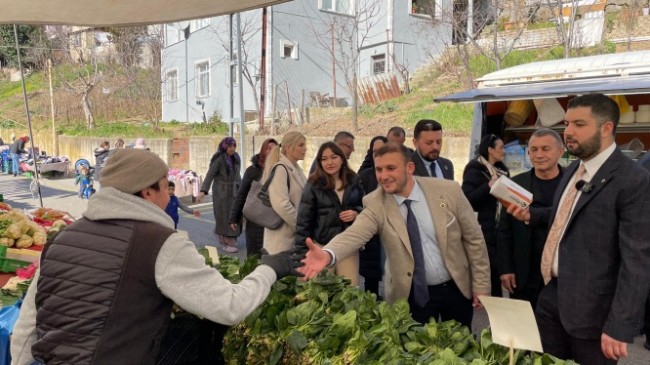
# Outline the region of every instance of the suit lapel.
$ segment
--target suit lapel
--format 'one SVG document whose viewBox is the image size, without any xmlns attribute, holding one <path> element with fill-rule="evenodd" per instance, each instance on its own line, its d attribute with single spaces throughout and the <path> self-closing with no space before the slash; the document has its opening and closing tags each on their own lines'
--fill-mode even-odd
<svg viewBox="0 0 650 365">
<path fill-rule="evenodd" d="M 388 224 L 394 229 L 402 243 L 410 254 L 412 254 L 411 246 L 405 221 L 395 200 L 391 194 L 387 194 L 383 193 L 384 201 L 384 206 L 386 213 Z"/>
<path fill-rule="evenodd" d="M 590 183 L 592 187 L 591 191 L 587 193 L 582 192 L 579 198 L 568 222 L 567 227 L 570 225 L 573 219 L 580 210 L 584 208 L 587 203 L 601 191 L 604 186 L 608 184 L 617 169 L 619 164 L 617 150 L 615 150 L 613 154 L 609 157 L 593 177 L 591 178 Z"/>
<path fill-rule="evenodd" d="M 447 213 L 448 205 L 443 192 L 437 185 L 437 179 L 420 179 L 416 177 L 416 179 L 422 190 L 426 199 L 427 204 L 432 217 L 435 231 L 436 239 L 442 253 L 445 252 L 447 245 L 447 226 L 448 222 Z"/>
</svg>

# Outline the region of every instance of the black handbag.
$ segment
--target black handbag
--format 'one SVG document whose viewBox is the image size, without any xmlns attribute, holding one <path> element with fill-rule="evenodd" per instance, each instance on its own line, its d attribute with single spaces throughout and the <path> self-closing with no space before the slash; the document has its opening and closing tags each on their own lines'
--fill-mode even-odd
<svg viewBox="0 0 650 365">
<path fill-rule="evenodd" d="M 283 220 L 272 208 L 268 191 L 269 186 L 273 179 L 277 167 L 281 166 L 287 170 L 287 186 L 290 187 L 290 180 L 288 171 L 284 165 L 280 164 L 274 166 L 267 181 L 263 184 L 258 181 L 253 181 L 245 202 L 243 209 L 243 214 L 246 219 L 260 226 L 271 229 L 277 229 L 283 224 Z"/>
</svg>

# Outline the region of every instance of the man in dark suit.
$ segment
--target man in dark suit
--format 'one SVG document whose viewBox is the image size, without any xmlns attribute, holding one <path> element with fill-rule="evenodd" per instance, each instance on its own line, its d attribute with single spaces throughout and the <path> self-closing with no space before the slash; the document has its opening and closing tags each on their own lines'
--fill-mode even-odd
<svg viewBox="0 0 650 365">
<path fill-rule="evenodd" d="M 646 349 L 650 351 L 650 294 L 646 300 L 645 311 L 645 316 L 643 324 L 643 331 L 645 335 L 646 339 L 644 346 Z M 639 162 L 643 167 L 650 171 L 650 153 L 646 153 L 646 155 Z"/>
<path fill-rule="evenodd" d="M 515 176 L 512 180 L 533 194 L 533 202 L 525 210 L 513 204 L 502 208 L 498 227 L 497 242 L 497 266 L 500 276 L 502 286 L 510 293 L 511 298 L 526 300 L 535 308 L 539 293 L 543 287 L 542 275 L 539 269 L 541 260 L 542 252 L 548 233 L 549 217 L 555 192 L 562 177 L 562 169 L 558 162 L 564 152 L 564 144 L 559 134 L 552 130 L 544 128 L 536 131 L 531 135 L 528 145 L 528 152 L 533 168 L 529 171 Z"/>
<path fill-rule="evenodd" d="M 439 156 L 442 146 L 442 126 L 438 121 L 425 119 L 420 121 L 415 125 L 413 143 L 416 150 L 412 155 L 412 159 L 415 165 L 414 176 L 445 178 L 443 179 L 454 180 L 454 173 L 452 161 Z"/>
<path fill-rule="evenodd" d="M 619 358 L 627 356 L 627 346 L 638 332 L 638 324 L 649 289 L 650 275 L 650 225 L 647 220 L 650 213 L 650 177 L 644 169 L 622 154 L 615 144 L 615 134 L 620 114 L 617 104 L 607 96 L 600 94 L 590 94 L 573 98 L 569 103 L 565 118 L 564 140 L 568 151 L 580 159 L 568 167 L 561 181 L 554 199 L 554 206 L 550 219 L 552 223 L 542 255 L 541 270 L 546 285 L 540 294 L 535 311 L 544 351 L 561 358 L 571 358 L 579 363 L 591 365 L 616 364 Z"/>
</svg>

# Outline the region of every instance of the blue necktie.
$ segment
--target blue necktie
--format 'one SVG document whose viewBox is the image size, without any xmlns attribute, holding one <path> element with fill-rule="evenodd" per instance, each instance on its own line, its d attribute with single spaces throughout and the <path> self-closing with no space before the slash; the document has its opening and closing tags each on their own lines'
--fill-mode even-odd
<svg viewBox="0 0 650 365">
<path fill-rule="evenodd" d="M 436 170 L 436 165 L 437 161 L 433 161 L 430 163 L 431 177 L 437 177 Z"/>
<path fill-rule="evenodd" d="M 415 303 L 421 307 L 425 306 L 429 300 L 429 294 L 426 279 L 426 275 L 423 256 L 424 256 L 417 220 L 411 208 L 412 200 L 407 199 L 403 201 L 407 208 L 407 229 L 415 265 L 414 264 L 413 285 L 413 292 Z"/>
</svg>

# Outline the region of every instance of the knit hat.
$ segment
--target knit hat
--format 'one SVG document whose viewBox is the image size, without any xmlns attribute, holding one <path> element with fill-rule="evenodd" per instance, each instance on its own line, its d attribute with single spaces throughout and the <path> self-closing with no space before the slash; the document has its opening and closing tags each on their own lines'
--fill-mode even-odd
<svg viewBox="0 0 650 365">
<path fill-rule="evenodd" d="M 157 182 L 167 175 L 168 171 L 168 166 L 162 159 L 155 154 L 146 150 L 136 149 L 116 149 L 110 156 L 105 166 L 101 169 L 100 182 L 101 187 L 112 187 L 125 193 L 132 194 L 139 192 Z"/>
</svg>

